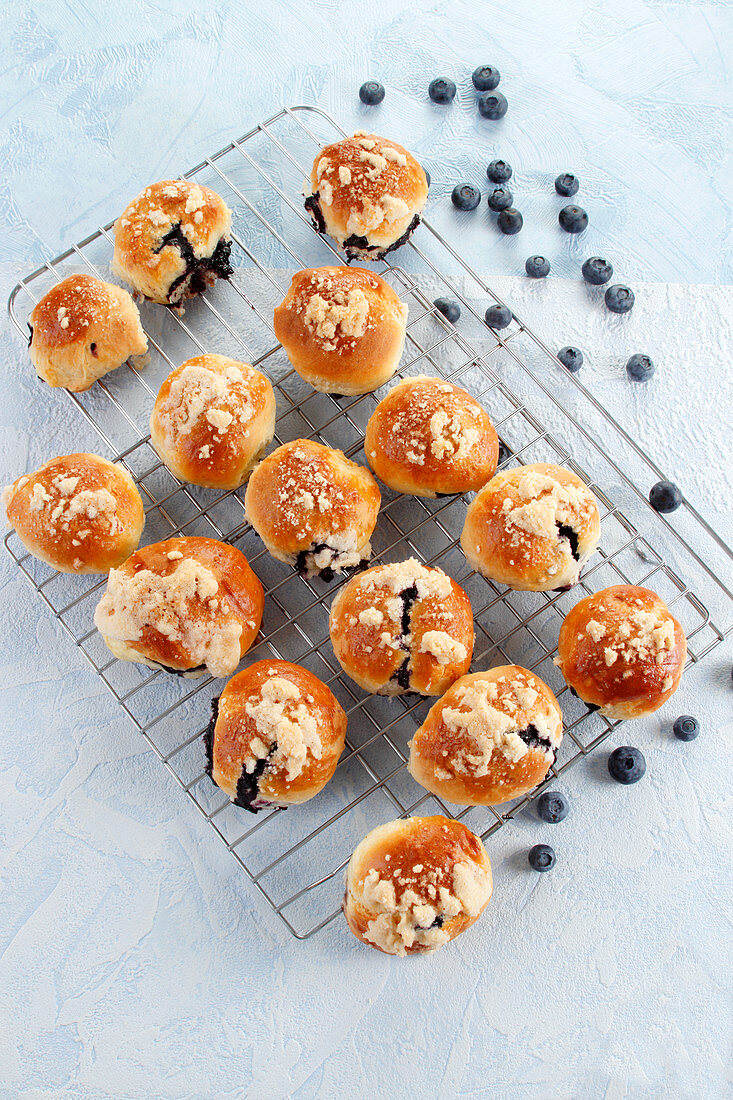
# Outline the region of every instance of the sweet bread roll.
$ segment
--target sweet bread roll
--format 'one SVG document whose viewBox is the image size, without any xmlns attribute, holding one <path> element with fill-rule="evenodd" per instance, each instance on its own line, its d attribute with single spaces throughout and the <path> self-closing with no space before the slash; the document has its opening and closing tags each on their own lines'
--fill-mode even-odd
<svg viewBox="0 0 733 1100">
<path fill-rule="evenodd" d="M 466 391 L 442 379 L 419 376 L 398 382 L 377 406 L 367 424 L 364 449 L 371 468 L 380 480 L 396 491 L 423 497 L 460 493 L 479 489 L 495 474 L 499 452 L 498 437 L 488 415 Z"/>
<path fill-rule="evenodd" d="M 168 469 L 181 481 L 219 489 L 234 489 L 243 483 L 273 437 L 275 418 L 275 396 L 269 380 L 251 365 L 222 356 L 210 354 L 193 357 L 174 370 L 163 383 L 156 399 L 150 420 L 151 442 Z"/>
<path fill-rule="evenodd" d="M 349 261 L 356 259 L 378 260 L 405 243 L 419 223 L 428 192 L 428 185 L 424 170 L 411 154 L 397 143 L 363 131 L 358 131 L 352 136 L 324 147 L 313 163 L 305 204 L 319 232 L 328 234 L 343 248 Z"/>
<path fill-rule="evenodd" d="M 2 498 L 9 522 L 28 551 L 60 572 L 83 574 L 105 573 L 125 560 L 138 545 L 144 524 L 143 504 L 134 482 L 125 469 L 93 454 L 76 453 L 51 459 L 33 473 L 21 477 L 3 491 Z"/>
<path fill-rule="evenodd" d="M 401 956 L 432 951 L 446 944 L 474 924 L 491 899 L 493 887 L 490 860 L 481 840 L 460 822 L 437 815 L 396 820 L 374 828 L 354 850 L 347 868 L 344 913 L 350 929 L 359 940 L 388 954 Z"/>
<path fill-rule="evenodd" d="M 318 576 L 329 582 L 334 575 L 368 560 L 371 555 L 370 537 L 376 523 L 381 498 L 377 485 L 369 471 L 347 459 L 343 453 L 307 439 L 298 439 L 282 445 L 265 458 L 253 472 L 248 483 L 245 499 L 246 516 L 274 558 L 294 566 L 304 577 Z"/>
<path fill-rule="evenodd" d="M 129 357 L 144 355 L 148 346 L 136 305 L 124 289 L 84 274 L 76 274 L 68 277 L 49 290 L 35 306 L 28 321 L 30 332 L 29 355 L 39 377 L 53 387 L 61 387 L 73 392 L 85 391 L 99 378 L 122 365 Z"/>
<path fill-rule="evenodd" d="M 538 463 L 498 472 L 483 488 L 468 508 L 461 539 L 461 546 L 470 565 L 487 578 L 518 590 L 545 591 L 567 588 L 577 583 L 583 567 L 596 548 L 600 533 L 600 517 L 595 497 L 582 480 L 569 470 L 557 465 Z"/>
<path fill-rule="evenodd" d="M 262 660 L 239 672 L 227 684 L 220 697 L 212 701 L 212 719 L 205 738 L 209 775 L 235 804 L 255 813 L 270 805 L 288 806 L 307 801 L 318 793 L 332 777 L 344 747 L 347 721 L 345 713 L 331 691 L 313 674 L 301 666 L 280 660 Z"/>
<path fill-rule="evenodd" d="M 391 378 L 398 366 L 404 346 L 408 309 L 390 285 L 377 275 L 359 268 L 343 266 L 301 270 L 294 275 L 286 297 L 274 312 L 275 333 L 294 368 L 302 378 L 319 391 L 347 395 L 355 395 L 373 391 Z"/>
<path fill-rule="evenodd" d="M 461 587 L 441 570 L 424 566 L 414 558 L 400 563 L 376 566 L 352 578 L 336 595 L 329 615 L 329 631 L 335 654 L 344 671 L 364 690 L 388 696 L 412 690 L 424 695 L 439 695 L 455 680 L 467 672 L 471 662 L 474 640 L 473 616 L 470 601 Z"/>
<path fill-rule="evenodd" d="M 551 689 L 532 672 L 517 665 L 508 665 L 465 676 L 455 682 L 432 708 L 410 742 L 409 771 L 418 783 L 442 799 L 463 805 L 491 805 L 503 803 L 526 793 L 543 780 L 553 762 L 563 734 L 562 712 Z"/>
<path fill-rule="evenodd" d="M 658 595 L 648 589 L 631 585 L 610 586 L 579 601 L 565 617 L 559 635 L 557 664 L 571 690 L 591 708 L 612 719 L 638 718 L 654 712 L 674 694 L 679 684 L 686 660 L 687 646 L 684 630 Z"/>
<path fill-rule="evenodd" d="M 173 538 L 143 547 L 110 573 L 107 588 L 94 613 L 94 623 L 115 657 L 191 677 L 201 676 L 206 670 L 214 677 L 230 676 L 255 639 L 260 626 L 264 602 L 263 588 L 243 554 L 232 546 L 206 537 Z"/>
<path fill-rule="evenodd" d="M 231 212 L 219 195 L 208 188 L 187 180 L 163 180 L 149 186 L 130 202 L 116 222 L 114 229 L 115 242 L 112 271 L 148 300 L 156 303 L 173 305 L 202 292 L 218 278 L 227 278 L 234 272 L 230 263 L 231 241 Z"/>
</svg>

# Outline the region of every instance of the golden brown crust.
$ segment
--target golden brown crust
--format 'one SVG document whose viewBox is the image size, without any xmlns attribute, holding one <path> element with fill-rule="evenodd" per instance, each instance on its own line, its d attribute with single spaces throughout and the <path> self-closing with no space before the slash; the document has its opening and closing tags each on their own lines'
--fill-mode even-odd
<svg viewBox="0 0 733 1100">
<path fill-rule="evenodd" d="M 173 371 L 161 385 L 150 419 L 151 442 L 167 467 L 182 481 L 213 488 L 232 489 L 242 485 L 274 434 L 275 396 L 269 380 L 251 365 L 222 356 L 210 354 L 189 359 Z"/>
<path fill-rule="evenodd" d="M 87 390 L 97 379 L 122 365 L 129 357 L 143 355 L 147 350 L 147 338 L 141 326 L 138 310 L 130 295 L 124 289 L 84 274 L 76 274 L 68 277 L 49 290 L 37 304 L 30 315 L 31 338 L 29 354 L 38 375 L 52 387 L 63 387 L 74 393 Z"/>
<path fill-rule="evenodd" d="M 256 663 L 231 678 L 219 699 L 212 746 L 212 779 L 234 802 L 254 811 L 267 804 L 292 805 L 306 801 L 318 793 L 332 777 L 344 747 L 347 722 L 345 713 L 331 691 L 313 674 L 301 666 L 280 660 L 263 660 Z M 284 739 L 278 743 L 278 721 L 284 720 Z M 281 680 L 294 687 L 292 693 L 282 689 Z M 253 778 L 238 789 L 241 779 L 248 775 Z M 263 771 L 257 768 L 257 761 L 266 761 Z"/>
<path fill-rule="evenodd" d="M 470 667 L 474 642 L 473 614 L 469 599 L 461 587 L 441 570 L 424 566 L 414 558 L 401 563 L 376 566 L 354 577 L 338 593 L 333 602 L 329 618 L 329 631 L 335 654 L 345 672 L 364 690 L 382 694 L 396 694 L 406 691 L 415 691 L 425 695 L 439 695 Z"/>
<path fill-rule="evenodd" d="M 687 646 L 684 630 L 657 594 L 650 590 L 632 585 L 615 585 L 580 600 L 566 616 L 561 627 L 558 644 L 558 664 L 567 683 L 582 700 L 614 719 L 638 718 L 655 711 L 675 693 L 686 662 Z"/>
<path fill-rule="evenodd" d="M 463 932 L 475 922 L 487 906 L 492 894 L 492 877 L 489 857 L 479 838 L 460 822 L 437 815 L 396 820 L 374 828 L 355 849 L 347 869 L 344 911 L 349 928 L 359 940 L 388 954 L 402 955 L 424 953 L 437 949 Z"/>
<path fill-rule="evenodd" d="M 305 269 L 295 274 L 284 300 L 275 309 L 274 320 L 275 333 L 294 368 L 303 379 L 322 392 L 354 395 L 373 391 L 392 377 L 399 363 L 405 339 L 407 308 L 390 285 L 377 275 L 359 268 L 331 266 Z"/>
<path fill-rule="evenodd" d="M 329 570 L 340 572 L 371 556 L 369 539 L 376 523 L 381 497 L 376 483 L 369 471 L 346 458 L 343 453 L 306 439 L 298 439 L 282 445 L 265 458 L 253 472 L 248 483 L 245 499 L 246 516 L 272 555 L 278 559 L 296 565 L 306 576 Z"/>
<path fill-rule="evenodd" d="M 534 673 L 516 664 L 467 675 L 458 680 L 432 708 L 411 741 L 409 770 L 418 783 L 441 798 L 463 805 L 492 805 L 502 803 L 526 793 L 545 778 L 562 738 L 563 723 L 561 710 L 551 689 Z"/>
<path fill-rule="evenodd" d="M 498 437 L 488 415 L 466 391 L 440 378 L 416 377 L 398 382 L 377 406 L 367 424 L 364 449 L 371 468 L 380 480 L 396 491 L 426 497 L 478 490 L 494 475 L 498 461 L 499 449 Z"/>
<path fill-rule="evenodd" d="M 77 453 L 51 459 L 33 473 L 20 477 L 4 491 L 3 497 L 8 519 L 24 546 L 36 557 L 62 572 L 82 574 L 105 573 L 125 560 L 138 545 L 144 524 L 144 510 L 138 490 L 127 471 L 94 454 Z"/>
<path fill-rule="evenodd" d="M 569 470 L 555 464 L 535 463 L 497 473 L 481 490 L 468 509 L 461 538 L 461 546 L 470 565 L 488 578 L 518 590 L 547 591 L 571 586 L 577 582 L 582 568 L 595 549 L 600 535 L 600 517 L 595 497 L 582 480 Z"/>
</svg>

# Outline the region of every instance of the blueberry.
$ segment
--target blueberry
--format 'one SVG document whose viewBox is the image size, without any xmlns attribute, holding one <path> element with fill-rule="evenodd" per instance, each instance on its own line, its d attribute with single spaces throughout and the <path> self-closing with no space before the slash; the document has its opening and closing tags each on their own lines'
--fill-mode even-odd
<svg viewBox="0 0 733 1100">
<path fill-rule="evenodd" d="M 546 791 L 539 796 L 536 803 L 537 812 L 539 817 L 544 821 L 548 823 L 557 823 L 565 819 L 569 812 L 570 807 L 568 802 L 564 795 L 556 791 Z"/>
<path fill-rule="evenodd" d="M 434 301 L 434 305 L 443 316 L 455 326 L 461 315 L 461 310 L 459 304 L 455 300 L 446 298 L 439 298 Z"/>
<path fill-rule="evenodd" d="M 432 101 L 439 104 L 447 104 L 453 101 L 456 94 L 456 87 L 455 83 L 447 78 L 439 77 L 431 81 L 428 91 L 429 96 Z"/>
<path fill-rule="evenodd" d="M 485 315 L 486 324 L 492 329 L 499 330 L 506 328 L 510 323 L 512 319 L 512 313 L 506 306 L 495 304 L 487 308 Z"/>
<path fill-rule="evenodd" d="M 569 205 L 562 208 L 558 216 L 560 226 L 568 233 L 576 234 L 584 231 L 588 225 L 588 216 L 585 210 L 575 205 Z"/>
<path fill-rule="evenodd" d="M 655 374 L 655 367 L 653 362 L 649 356 L 637 353 L 630 357 L 626 365 L 627 376 L 634 381 L 639 382 L 644 382 L 649 380 Z"/>
<path fill-rule="evenodd" d="M 512 207 L 513 201 L 513 194 L 506 186 L 499 186 L 489 193 L 487 200 L 489 208 L 494 211 L 498 212 Z"/>
<path fill-rule="evenodd" d="M 559 175 L 555 180 L 555 189 L 558 194 L 565 197 L 569 197 L 576 194 L 579 188 L 579 182 L 576 176 L 570 173 L 564 173 Z"/>
<path fill-rule="evenodd" d="M 477 208 L 480 202 L 481 195 L 479 190 L 472 185 L 466 183 L 456 185 L 452 192 L 451 198 L 453 203 L 458 209 L 466 211 L 473 210 Z"/>
<path fill-rule="evenodd" d="M 528 258 L 525 262 L 525 270 L 528 276 L 538 279 L 546 277 L 550 271 L 550 262 L 543 256 L 536 255 Z"/>
<path fill-rule="evenodd" d="M 673 732 L 675 737 L 681 741 L 688 742 L 696 739 L 700 731 L 697 719 L 688 715 L 681 715 L 675 721 L 673 725 Z"/>
<path fill-rule="evenodd" d="M 531 848 L 528 854 L 528 860 L 531 867 L 538 872 L 546 872 L 552 869 L 556 862 L 556 856 L 553 848 L 545 844 L 537 844 Z"/>
<path fill-rule="evenodd" d="M 499 70 L 492 66 L 487 65 L 477 67 L 472 74 L 472 81 L 475 88 L 479 91 L 485 92 L 494 90 L 498 85 L 501 78 Z"/>
<path fill-rule="evenodd" d="M 642 778 L 646 770 L 646 763 L 643 755 L 638 748 L 627 746 L 621 746 L 612 751 L 608 759 L 608 767 L 609 773 L 614 780 L 625 785 L 633 784 Z"/>
<path fill-rule="evenodd" d="M 605 304 L 610 311 L 618 314 L 622 314 L 630 311 L 633 307 L 635 299 L 632 291 L 626 286 L 619 284 L 614 284 L 607 288 L 605 294 Z"/>
<path fill-rule="evenodd" d="M 507 235 L 512 235 L 517 233 L 522 229 L 523 223 L 523 219 L 521 213 L 513 207 L 500 211 L 497 221 L 498 226 L 502 232 Z"/>
<path fill-rule="evenodd" d="M 653 486 L 649 493 L 649 500 L 653 508 L 660 513 L 670 513 L 676 510 L 682 504 L 682 495 L 678 486 L 671 482 L 667 481 L 660 481 Z"/>
<path fill-rule="evenodd" d="M 492 120 L 498 120 L 502 118 L 506 115 L 508 107 L 508 102 L 501 92 L 488 92 L 481 95 L 478 100 L 478 109 L 482 117 Z"/>
<path fill-rule="evenodd" d="M 513 453 L 506 443 L 499 437 L 499 452 L 497 465 L 500 466 L 512 457 Z"/>
<path fill-rule="evenodd" d="M 385 97 L 385 90 L 382 84 L 377 81 L 371 80 L 364 83 L 359 90 L 359 97 L 362 103 L 366 105 L 376 105 L 382 102 Z"/>
<path fill-rule="evenodd" d="M 488 166 L 486 171 L 488 179 L 493 182 L 501 184 L 506 182 L 512 177 L 513 171 L 511 166 L 503 160 L 498 159 L 491 162 Z"/>
<path fill-rule="evenodd" d="M 557 358 L 569 372 L 574 373 L 578 372 L 582 366 L 584 359 L 582 351 L 571 346 L 567 346 L 560 349 L 557 354 Z"/>
<path fill-rule="evenodd" d="M 582 267 L 582 275 L 586 282 L 593 285 L 602 285 L 610 281 L 613 275 L 613 267 L 608 261 L 600 257 L 591 257 L 585 261 Z"/>
</svg>

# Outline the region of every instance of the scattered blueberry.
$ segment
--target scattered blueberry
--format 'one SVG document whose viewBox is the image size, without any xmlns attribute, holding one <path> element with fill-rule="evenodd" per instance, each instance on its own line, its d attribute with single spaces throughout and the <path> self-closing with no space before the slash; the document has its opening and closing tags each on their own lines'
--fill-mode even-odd
<svg viewBox="0 0 733 1100">
<path fill-rule="evenodd" d="M 376 105 L 382 102 L 385 97 L 385 90 L 382 84 L 377 81 L 371 80 L 364 83 L 359 90 L 359 97 L 362 103 L 366 105 Z"/>
<path fill-rule="evenodd" d="M 506 115 L 508 107 L 508 102 L 501 92 L 488 92 L 481 95 L 478 100 L 478 109 L 482 117 L 493 120 L 498 120 L 502 118 Z"/>
<path fill-rule="evenodd" d="M 498 159 L 491 162 L 488 166 L 486 172 L 489 180 L 499 184 L 507 182 L 512 176 L 513 172 L 512 167 L 502 159 Z"/>
<path fill-rule="evenodd" d="M 453 203 L 458 209 L 467 211 L 476 209 L 479 205 L 481 196 L 479 190 L 472 185 L 465 183 L 456 185 L 452 192 L 451 198 Z"/>
<path fill-rule="evenodd" d="M 537 844 L 530 849 L 528 855 L 528 860 L 530 865 L 535 871 L 542 872 L 546 872 L 552 869 L 556 862 L 556 856 L 553 848 L 545 844 Z"/>
<path fill-rule="evenodd" d="M 498 226 L 503 233 L 507 235 L 512 235 L 517 233 L 522 229 L 523 223 L 523 219 L 521 213 L 513 207 L 500 211 L 497 221 Z"/>
<path fill-rule="evenodd" d="M 538 279 L 546 277 L 550 271 L 550 262 L 544 256 L 536 255 L 528 258 L 525 262 L 525 270 L 528 276 Z"/>
<path fill-rule="evenodd" d="M 565 197 L 569 197 L 576 194 L 579 188 L 579 182 L 576 176 L 570 173 L 564 173 L 559 175 L 555 180 L 555 189 L 558 194 Z"/>
<path fill-rule="evenodd" d="M 431 81 L 428 91 L 429 96 L 432 101 L 439 104 L 447 104 L 453 101 L 456 94 L 456 87 L 455 83 L 447 78 L 439 77 Z"/>
<path fill-rule="evenodd" d="M 495 304 L 487 308 L 485 315 L 486 324 L 492 329 L 499 330 L 506 328 L 510 323 L 512 319 L 512 313 L 506 306 Z"/>
<path fill-rule="evenodd" d="M 688 715 L 681 715 L 675 721 L 673 725 L 673 732 L 675 737 L 681 741 L 688 742 L 696 739 L 700 731 L 697 719 Z"/>
<path fill-rule="evenodd" d="M 646 770 L 646 763 L 643 755 L 638 748 L 627 746 L 621 746 L 612 751 L 608 759 L 608 767 L 609 773 L 614 780 L 625 785 L 633 784 L 642 778 Z"/>
<path fill-rule="evenodd" d="M 557 354 L 557 358 L 569 372 L 574 373 L 578 372 L 582 366 L 584 359 L 582 351 L 571 346 L 567 346 L 560 349 Z"/>
<path fill-rule="evenodd" d="M 652 506 L 657 511 L 661 513 L 670 513 L 676 510 L 682 504 L 682 495 L 680 490 L 676 484 L 668 481 L 660 481 L 653 486 L 649 493 L 649 500 Z"/>
<path fill-rule="evenodd" d="M 582 275 L 586 282 L 593 285 L 602 285 L 610 281 L 613 275 L 613 267 L 608 261 L 600 257 L 591 257 L 585 261 L 582 267 Z"/>
<path fill-rule="evenodd" d="M 607 288 L 605 294 L 605 303 L 608 309 L 613 312 L 618 314 L 622 314 L 630 311 L 633 307 L 635 299 L 633 292 L 626 286 L 619 284 L 614 284 Z"/>
<path fill-rule="evenodd" d="M 562 793 L 555 791 L 546 791 L 539 796 L 536 803 L 537 812 L 539 817 L 544 821 L 548 823 L 558 823 L 567 817 L 570 807 L 568 801 Z"/>
<path fill-rule="evenodd" d="M 629 378 L 637 382 L 644 382 L 649 380 L 655 374 L 655 367 L 653 362 L 649 356 L 635 352 L 629 359 L 626 365 L 626 370 Z"/>
<path fill-rule="evenodd" d="M 513 194 L 506 186 L 499 186 L 489 193 L 487 200 L 489 208 L 497 212 L 510 208 L 513 203 Z"/>
<path fill-rule="evenodd" d="M 459 304 L 455 300 L 447 298 L 439 298 L 434 301 L 434 305 L 443 316 L 455 326 L 461 315 L 461 310 Z"/>
<path fill-rule="evenodd" d="M 500 466 L 507 461 L 513 456 L 513 452 L 501 438 L 499 438 L 499 452 L 497 465 Z"/>
<path fill-rule="evenodd" d="M 562 208 L 559 213 L 558 218 L 560 226 L 568 233 L 576 234 L 584 231 L 588 225 L 588 216 L 585 210 L 575 205 L 569 205 Z"/>
<path fill-rule="evenodd" d="M 485 92 L 494 90 L 498 85 L 501 78 L 499 70 L 492 66 L 487 65 L 477 67 L 472 74 L 472 81 L 475 88 L 479 91 Z"/>
</svg>

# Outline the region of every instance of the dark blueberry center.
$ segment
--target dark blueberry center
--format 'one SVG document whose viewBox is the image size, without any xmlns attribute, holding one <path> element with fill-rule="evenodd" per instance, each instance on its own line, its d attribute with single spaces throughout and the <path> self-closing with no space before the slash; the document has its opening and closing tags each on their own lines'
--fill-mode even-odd
<svg viewBox="0 0 733 1100">
<path fill-rule="evenodd" d="M 420 222 L 420 217 L 416 214 L 401 237 L 386 248 L 380 245 L 370 245 L 366 237 L 353 235 L 345 240 L 343 246 L 346 253 L 347 263 L 359 257 L 358 253 L 362 251 L 373 252 L 377 254 L 377 258 L 381 258 L 401 247 L 409 238 L 414 230 Z"/>
<path fill-rule="evenodd" d="M 547 752 L 555 754 L 549 738 L 542 736 L 534 725 L 530 724 L 529 726 L 522 730 L 517 731 L 519 736 L 529 748 L 540 748 Z"/>
<path fill-rule="evenodd" d="M 401 646 L 407 653 L 402 663 L 391 678 L 397 682 L 401 689 L 406 691 L 410 689 L 410 672 L 409 668 L 410 654 L 406 646 L 406 637 L 410 634 L 412 609 L 418 594 L 416 585 L 412 585 L 398 593 L 399 597 L 402 601 L 402 608 L 400 626 L 400 636 L 398 640 Z"/>
<path fill-rule="evenodd" d="M 97 347 L 96 342 L 92 342 L 90 346 L 90 352 L 92 356 L 96 358 L 97 356 Z"/>
<path fill-rule="evenodd" d="M 162 238 L 160 245 L 152 251 L 157 255 L 165 246 L 172 246 L 177 248 L 186 266 L 183 274 L 172 283 L 168 292 L 168 300 L 176 301 L 176 292 L 181 285 L 187 281 L 188 291 L 193 294 L 202 293 L 207 287 L 207 275 L 212 274 L 220 278 L 228 278 L 234 272 L 230 262 L 230 256 L 232 244 L 231 240 L 220 239 L 211 257 L 199 259 L 195 257 L 192 245 L 183 232 L 179 221 Z"/>
<path fill-rule="evenodd" d="M 211 701 L 211 717 L 206 731 L 203 736 L 203 741 L 206 758 L 206 773 L 211 779 L 213 770 L 213 747 L 215 727 L 218 717 L 220 697 L 214 697 Z"/>
<path fill-rule="evenodd" d="M 559 538 L 567 538 L 570 544 L 571 555 L 575 561 L 579 561 L 578 544 L 578 534 L 571 526 L 561 523 L 556 523 Z"/>
<path fill-rule="evenodd" d="M 269 762 L 277 749 L 277 742 L 274 742 L 269 749 L 267 757 L 257 760 L 253 772 L 247 772 L 244 766 L 238 781 L 236 796 L 233 803 L 253 813 L 257 813 L 263 806 L 254 804 L 259 800 L 259 781 Z"/>
<path fill-rule="evenodd" d="M 31 324 L 27 322 L 27 326 L 29 330 L 28 348 L 32 343 L 34 330 Z"/>
<path fill-rule="evenodd" d="M 326 228 L 324 219 L 320 205 L 318 191 L 312 195 L 307 196 L 304 203 L 305 208 L 310 214 L 314 223 L 315 227 L 319 233 L 324 233 Z"/>
</svg>

